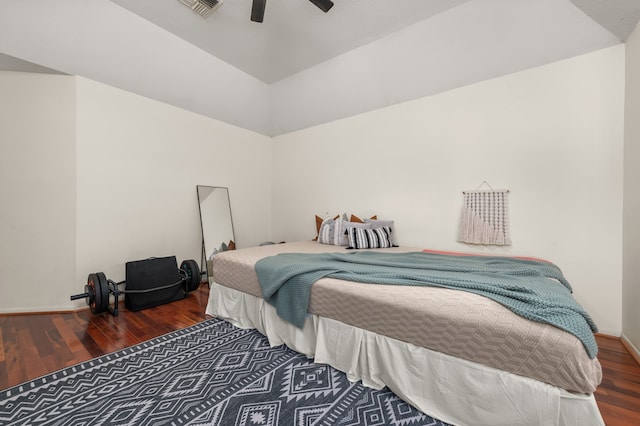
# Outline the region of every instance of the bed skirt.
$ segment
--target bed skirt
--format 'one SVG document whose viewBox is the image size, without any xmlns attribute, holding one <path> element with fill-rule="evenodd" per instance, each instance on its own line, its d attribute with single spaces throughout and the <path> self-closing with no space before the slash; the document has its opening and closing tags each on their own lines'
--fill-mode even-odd
<svg viewBox="0 0 640 426">
<path fill-rule="evenodd" d="M 548 384 L 420 347 L 330 319 L 308 314 L 303 330 L 296 327 L 278 317 L 274 308 L 262 299 L 212 282 L 206 314 L 224 319 L 241 328 L 255 328 L 268 338 L 271 346 L 286 345 L 296 351 L 346 373 L 351 381 L 361 380 L 364 385 L 378 389 L 386 386 L 404 400 L 425 413 L 440 420 L 457 425 L 604 425 L 593 394 L 574 394 Z"/>
</svg>

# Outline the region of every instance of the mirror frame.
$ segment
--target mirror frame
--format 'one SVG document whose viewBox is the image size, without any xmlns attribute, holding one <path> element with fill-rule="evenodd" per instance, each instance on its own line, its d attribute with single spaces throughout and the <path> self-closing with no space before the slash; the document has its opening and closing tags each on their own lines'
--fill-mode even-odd
<svg viewBox="0 0 640 426">
<path fill-rule="evenodd" d="M 213 243 L 209 240 L 207 245 L 207 239 L 205 235 L 205 222 L 203 214 L 208 214 L 203 211 L 202 203 L 206 198 L 210 194 L 217 189 L 223 189 L 226 193 L 226 204 L 219 207 L 222 209 L 226 208 L 228 212 L 228 216 L 231 239 L 230 241 L 233 242 L 235 249 L 235 233 L 233 223 L 230 200 L 228 187 L 204 185 L 196 185 L 196 192 L 198 203 L 198 208 L 200 217 L 202 244 L 202 270 L 206 270 L 207 272 L 206 276 L 208 277 L 210 273 L 209 262 L 210 261 L 209 257 L 215 254 L 210 245 Z M 206 196 L 202 195 L 203 189 L 212 189 Z M 211 255 L 208 254 L 207 247 L 210 247 Z M 222 240 L 222 244 L 226 244 L 226 241 Z M 226 218 L 222 219 L 226 221 Z"/>
</svg>

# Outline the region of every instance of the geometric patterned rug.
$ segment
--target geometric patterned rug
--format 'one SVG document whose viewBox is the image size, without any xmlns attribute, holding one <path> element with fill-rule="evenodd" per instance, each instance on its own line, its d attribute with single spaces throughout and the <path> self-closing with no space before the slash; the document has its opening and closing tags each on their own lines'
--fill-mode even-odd
<svg viewBox="0 0 640 426">
<path fill-rule="evenodd" d="M 5 390 L 0 391 L 0 425 L 165 425 L 217 425 L 258 426 L 287 425 L 303 426 L 322 425 L 446 425 L 425 415 L 401 400 L 388 389 L 376 390 L 348 381 L 346 375 L 326 365 L 318 364 L 284 346 L 270 348 L 266 338 L 256 331 L 240 329 L 222 320 L 214 318 L 142 343 L 59 371 Z"/>
</svg>

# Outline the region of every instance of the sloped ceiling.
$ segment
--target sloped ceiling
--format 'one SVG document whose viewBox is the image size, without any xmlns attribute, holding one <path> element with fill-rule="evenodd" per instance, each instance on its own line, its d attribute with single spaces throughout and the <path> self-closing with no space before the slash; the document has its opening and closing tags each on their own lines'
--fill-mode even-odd
<svg viewBox="0 0 640 426">
<path fill-rule="evenodd" d="M 53 74 L 67 74 L 50 68 L 45 67 L 7 55 L 0 53 L 0 69 L 5 71 L 26 72 L 38 73 Z"/>
<path fill-rule="evenodd" d="M 614 34 L 622 41 L 626 41 L 634 30 L 640 18 L 640 2 L 637 0 L 571 0 L 574 4 L 595 21 Z"/>
<path fill-rule="evenodd" d="M 82 76 L 158 100 L 269 136 L 285 133 L 585 53 L 624 42 L 640 20 L 640 1 L 631 0 L 334 0 L 335 5 L 326 15 L 307 0 L 269 0 L 263 24 L 250 22 L 251 0 L 227 0 L 207 20 L 175 0 L 76 0 L 39 1 L 3 0 L 0 4 L 0 69 L 27 71 L 43 72 L 47 69 Z"/>
<path fill-rule="evenodd" d="M 264 23 L 250 22 L 252 0 L 227 0 L 205 20 L 176 0 L 163 1 L 153 0 L 113 0 L 114 2 L 200 48 L 269 84 L 316 65 L 362 45 L 369 43 L 463 3 L 469 0 L 394 0 L 390 1 L 372 0 L 336 0 L 332 9 L 325 14 L 308 0 L 267 0 Z"/>
</svg>

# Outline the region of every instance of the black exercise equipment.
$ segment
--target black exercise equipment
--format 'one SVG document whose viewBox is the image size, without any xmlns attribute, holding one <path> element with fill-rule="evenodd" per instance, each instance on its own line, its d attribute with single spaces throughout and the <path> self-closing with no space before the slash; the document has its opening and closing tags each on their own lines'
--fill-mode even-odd
<svg viewBox="0 0 640 426">
<path fill-rule="evenodd" d="M 104 273 L 100 272 L 89 274 L 83 293 L 71 296 L 71 301 L 84 298 L 92 313 L 97 314 L 107 311 L 116 317 L 118 313 L 119 298 L 122 293 L 125 297 L 125 306 L 130 310 L 135 311 L 181 299 L 199 287 L 202 274 L 199 269 L 197 261 L 191 260 L 184 260 L 178 270 L 175 256 L 153 258 L 129 262 L 126 263 L 126 281 L 117 282 L 107 279 Z M 114 296 L 113 308 L 110 301 L 110 295 Z M 126 283 L 126 289 L 120 289 L 119 286 Z"/>
</svg>

